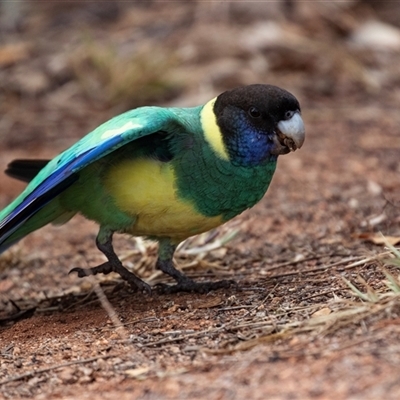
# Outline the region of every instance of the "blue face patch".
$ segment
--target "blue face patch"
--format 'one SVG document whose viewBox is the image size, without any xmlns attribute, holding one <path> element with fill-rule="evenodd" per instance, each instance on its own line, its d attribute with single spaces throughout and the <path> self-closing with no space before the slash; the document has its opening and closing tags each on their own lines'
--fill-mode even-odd
<svg viewBox="0 0 400 400">
<path fill-rule="evenodd" d="M 227 130 L 229 128 L 229 134 L 225 138 L 227 149 L 232 163 L 237 165 L 249 167 L 261 165 L 267 162 L 276 161 L 277 156 L 270 153 L 274 146 L 273 139 L 273 132 L 266 132 L 260 128 L 253 125 L 249 122 L 246 112 L 242 110 L 237 110 L 231 114 L 232 119 L 225 121 Z"/>
</svg>

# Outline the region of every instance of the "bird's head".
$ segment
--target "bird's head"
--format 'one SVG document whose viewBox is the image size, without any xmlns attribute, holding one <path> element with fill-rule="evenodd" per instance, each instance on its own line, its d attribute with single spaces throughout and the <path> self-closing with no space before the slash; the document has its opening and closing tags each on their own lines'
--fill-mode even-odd
<svg viewBox="0 0 400 400">
<path fill-rule="evenodd" d="M 286 154 L 299 148 L 304 144 L 305 130 L 303 121 L 301 117 L 299 102 L 292 94 L 275 86 L 269 85 L 255 84 L 226 91 L 205 105 L 202 114 L 202 123 L 206 138 L 211 146 L 220 157 L 230 160 L 233 164 L 251 167 L 275 160 L 278 155 Z"/>
</svg>

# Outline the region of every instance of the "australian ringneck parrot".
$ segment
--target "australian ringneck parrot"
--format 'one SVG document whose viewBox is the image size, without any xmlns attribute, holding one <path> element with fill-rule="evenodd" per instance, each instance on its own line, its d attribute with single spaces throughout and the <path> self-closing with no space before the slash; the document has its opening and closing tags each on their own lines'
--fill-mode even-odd
<svg viewBox="0 0 400 400">
<path fill-rule="evenodd" d="M 74 268 L 80 278 L 89 274 L 116 272 L 134 288 L 151 292 L 150 286 L 124 267 L 113 249 L 112 238 L 115 232 L 150 238 L 160 243 L 156 267 L 176 280 L 175 290 L 203 292 L 223 286 L 226 282 L 194 282 L 173 266 L 173 254 L 178 244 L 189 237 L 219 226 L 257 203 L 266 192 L 274 173 L 278 156 L 300 148 L 304 142 L 305 132 L 298 101 L 292 94 L 275 86 L 256 84 L 227 91 L 201 106 L 190 108 L 141 107 L 124 113 L 106 122 L 51 160 L 16 160 L 10 163 L 6 172 L 13 177 L 30 182 L 24 191 L 0 213 L 0 253 L 28 234 L 51 222 L 65 222 L 78 212 L 101 226 L 95 243 L 108 260 L 101 265 L 90 269 Z"/>
</svg>

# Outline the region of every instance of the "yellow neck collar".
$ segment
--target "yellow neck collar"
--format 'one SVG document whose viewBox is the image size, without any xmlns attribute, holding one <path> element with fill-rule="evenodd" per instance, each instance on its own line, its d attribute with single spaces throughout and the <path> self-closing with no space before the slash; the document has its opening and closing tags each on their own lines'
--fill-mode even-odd
<svg viewBox="0 0 400 400">
<path fill-rule="evenodd" d="M 207 142 L 214 151 L 219 158 L 229 161 L 229 156 L 226 150 L 225 146 L 223 142 L 222 134 L 218 125 L 216 119 L 213 109 L 216 99 L 216 97 L 205 104 L 202 110 L 200 115 L 202 128 L 204 133 L 204 136 Z"/>
</svg>

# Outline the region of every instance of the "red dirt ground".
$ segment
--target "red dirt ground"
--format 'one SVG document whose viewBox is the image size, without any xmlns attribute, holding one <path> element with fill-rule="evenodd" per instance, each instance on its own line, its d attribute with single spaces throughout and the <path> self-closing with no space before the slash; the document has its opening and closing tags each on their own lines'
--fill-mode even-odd
<svg viewBox="0 0 400 400">
<path fill-rule="evenodd" d="M 133 292 L 114 275 L 81 279 L 67 273 L 71 268 L 93 266 L 104 260 L 93 244 L 97 226 L 78 217 L 62 227 L 49 226 L 27 237 L 0 257 L 0 305 L 3 326 L 0 331 L 0 398 L 71 399 L 328 399 L 398 399 L 400 395 L 400 315 L 397 268 L 385 264 L 390 255 L 379 241 L 379 231 L 396 241 L 400 236 L 400 112 L 400 73 L 397 69 L 400 53 L 365 53 L 349 48 L 347 39 L 362 20 L 356 20 L 361 10 L 375 16 L 375 11 L 360 3 L 359 8 L 318 9 L 318 18 L 311 18 L 316 9 L 295 8 L 294 14 L 275 5 L 265 10 L 239 4 L 180 3 L 176 5 L 116 6 L 106 3 L 103 14 L 84 2 L 74 5 L 46 5 L 25 11 L 22 28 L 2 34 L 8 40 L 0 46 L 1 81 L 0 170 L 16 157 L 51 157 L 112 115 L 143 103 L 185 106 L 203 102 L 228 87 L 255 82 L 272 82 L 294 92 L 301 102 L 307 133 L 305 146 L 296 153 L 280 157 L 278 168 L 268 193 L 259 204 L 219 230 L 219 237 L 238 229 L 235 238 L 213 250 L 203 252 L 201 246 L 212 239 L 207 234 L 192 240 L 177 255 L 176 263 L 195 279 L 235 279 L 237 286 L 203 295 L 186 293 L 145 295 Z M 155 245 L 120 236 L 115 245 L 124 262 L 152 284 L 166 280 L 153 270 Z M 288 35 L 284 42 L 258 45 L 256 27 L 271 16 Z M 133 63 L 125 57 L 138 49 L 143 67 L 131 73 L 142 73 L 142 82 L 131 82 L 132 90 L 122 91 L 117 78 Z M 0 176 L 0 205 L 5 206 L 25 185 Z M 34 315 L 9 322 L 4 320 L 18 312 L 17 307 Z M 154 75 L 146 73 L 157 52 L 161 66 Z M 122 69 L 114 57 L 124 60 Z M 254 48 L 246 42 L 250 34 Z M 187 253 L 193 247 L 198 254 Z"/>
</svg>

